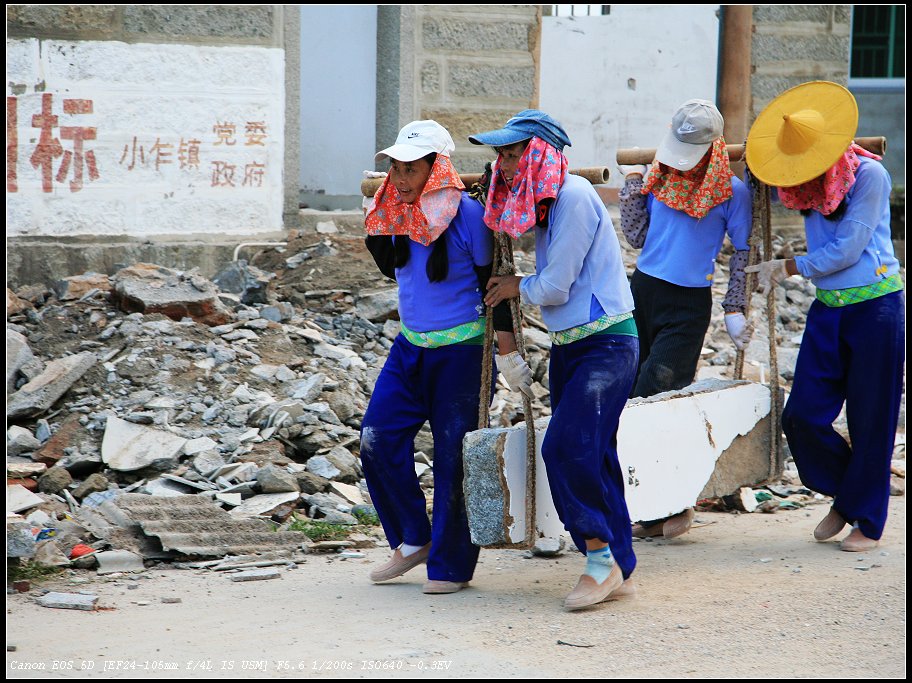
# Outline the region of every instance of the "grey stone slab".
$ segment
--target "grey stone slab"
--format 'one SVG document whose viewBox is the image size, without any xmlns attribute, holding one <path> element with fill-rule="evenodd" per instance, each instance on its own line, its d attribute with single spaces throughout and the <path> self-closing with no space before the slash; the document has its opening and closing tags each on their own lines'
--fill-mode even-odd
<svg viewBox="0 0 912 683">
<path fill-rule="evenodd" d="M 259 569 L 255 570 L 245 571 L 230 575 L 231 581 L 237 582 L 256 581 L 263 580 L 280 579 L 281 577 L 279 570 L 273 569 Z"/>
<path fill-rule="evenodd" d="M 37 603 L 45 607 L 63 609 L 70 609 L 90 611 L 95 611 L 98 600 L 98 596 L 94 595 L 79 594 L 73 593 L 51 592 L 38 598 Z"/>
<path fill-rule="evenodd" d="M 111 415 L 107 420 L 102 445 L 102 458 L 110 468 L 120 471 L 132 471 L 153 465 L 162 465 L 175 464 L 187 440 L 166 431 L 136 425 Z"/>
<path fill-rule="evenodd" d="M 40 375 L 23 386 L 11 396 L 7 405 L 7 417 L 11 419 L 37 416 L 49 409 L 98 360 L 93 352 L 84 352 L 51 361 Z"/>
<path fill-rule="evenodd" d="M 7 513 L 17 513 L 44 503 L 44 499 L 36 495 L 21 485 L 17 484 L 7 486 Z"/>
</svg>

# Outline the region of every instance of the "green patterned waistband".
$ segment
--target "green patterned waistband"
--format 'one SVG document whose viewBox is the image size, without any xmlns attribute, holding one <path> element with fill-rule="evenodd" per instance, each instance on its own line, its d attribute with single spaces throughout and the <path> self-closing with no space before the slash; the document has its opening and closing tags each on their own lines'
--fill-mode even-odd
<svg viewBox="0 0 912 683">
<path fill-rule="evenodd" d="M 549 337 L 554 345 L 564 345 L 578 341 L 594 334 L 610 332 L 609 328 L 619 325 L 617 333 L 636 336 L 636 329 L 634 324 L 632 331 L 629 324 L 623 325 L 618 324 L 633 318 L 633 312 L 629 312 L 613 316 L 604 315 L 596 320 L 579 326 L 556 332 L 549 332 Z"/>
<path fill-rule="evenodd" d="M 401 333 L 407 341 L 417 346 L 427 348 L 436 348 L 449 345 L 464 343 L 474 343 L 477 337 L 482 336 L 485 331 L 485 318 L 479 318 L 478 320 L 463 324 L 444 330 L 436 330 L 425 332 L 416 332 L 408 329 L 404 323 L 401 324 Z"/>
<path fill-rule="evenodd" d="M 880 297 L 903 289 L 903 283 L 899 274 L 895 274 L 885 279 L 869 285 L 838 290 L 829 290 L 818 288 L 816 292 L 816 298 L 829 307 L 841 307 Z"/>
</svg>

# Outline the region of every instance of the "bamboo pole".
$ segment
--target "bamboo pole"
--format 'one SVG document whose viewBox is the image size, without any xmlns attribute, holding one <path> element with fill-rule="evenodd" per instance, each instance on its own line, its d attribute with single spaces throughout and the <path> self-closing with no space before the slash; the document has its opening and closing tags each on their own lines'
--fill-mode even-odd
<svg viewBox="0 0 912 683">
<path fill-rule="evenodd" d="M 608 166 L 598 166 L 573 169 L 569 169 L 569 173 L 580 176 L 587 180 L 594 185 L 599 184 L 606 184 L 609 179 L 610 172 Z M 376 193 L 383 181 L 383 178 L 371 178 L 362 180 L 361 187 L 362 195 L 366 197 L 373 197 Z M 460 179 L 467 188 L 471 187 L 475 183 L 481 179 L 482 174 L 460 174 Z"/>
<path fill-rule="evenodd" d="M 652 163 L 655 156 L 656 148 L 626 148 L 617 150 L 616 160 L 618 165 L 635 165 Z M 868 151 L 881 156 L 885 154 L 887 147 L 886 137 L 881 136 L 856 138 L 855 143 Z M 743 160 L 745 144 L 726 144 L 730 161 L 735 162 Z"/>
</svg>

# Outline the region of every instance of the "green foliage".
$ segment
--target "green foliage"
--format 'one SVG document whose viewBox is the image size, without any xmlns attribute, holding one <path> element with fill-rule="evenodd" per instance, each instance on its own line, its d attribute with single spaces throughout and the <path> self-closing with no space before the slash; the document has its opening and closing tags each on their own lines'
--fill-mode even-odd
<svg viewBox="0 0 912 683">
<path fill-rule="evenodd" d="M 353 516 L 358 520 L 359 524 L 373 526 L 380 526 L 379 516 L 374 512 L 356 508 L 352 510 Z"/>
<path fill-rule="evenodd" d="M 310 520 L 311 521 L 297 520 L 288 527 L 290 531 L 296 531 L 303 532 L 313 541 L 344 540 L 352 529 L 348 526 Z"/>
<path fill-rule="evenodd" d="M 61 574 L 64 570 L 60 567 L 43 565 L 32 562 L 25 561 L 18 563 L 9 563 L 7 566 L 7 583 L 9 584 L 15 581 L 27 580 L 33 583 L 39 583 Z"/>
</svg>

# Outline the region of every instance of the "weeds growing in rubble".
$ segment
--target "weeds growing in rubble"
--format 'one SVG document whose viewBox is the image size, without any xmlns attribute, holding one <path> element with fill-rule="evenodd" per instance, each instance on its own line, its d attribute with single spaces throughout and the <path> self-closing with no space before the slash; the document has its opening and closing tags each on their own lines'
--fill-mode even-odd
<svg viewBox="0 0 912 683">
<path fill-rule="evenodd" d="M 351 513 L 358 521 L 360 525 L 379 526 L 380 524 L 379 518 L 376 513 L 368 510 L 354 508 Z"/>
<path fill-rule="evenodd" d="M 31 562 L 11 563 L 7 567 L 7 584 L 11 584 L 12 582 L 25 580 L 36 583 L 53 578 L 64 571 L 62 568 L 54 566 L 47 566 Z"/>
<path fill-rule="evenodd" d="M 348 526 L 326 523 L 327 522 L 297 520 L 289 526 L 289 530 L 302 532 L 313 541 L 344 540 L 352 529 Z"/>
</svg>

